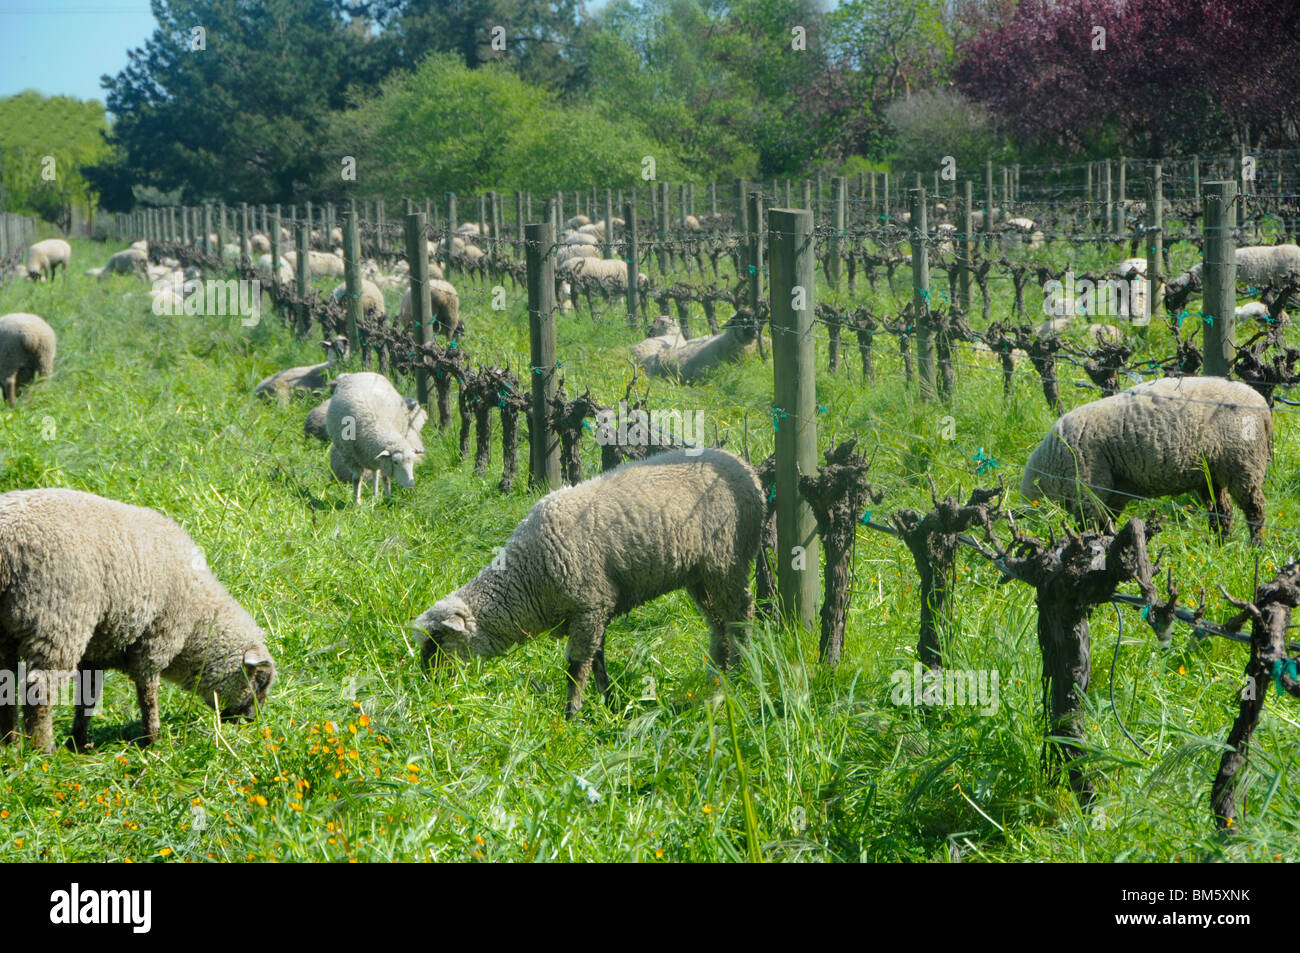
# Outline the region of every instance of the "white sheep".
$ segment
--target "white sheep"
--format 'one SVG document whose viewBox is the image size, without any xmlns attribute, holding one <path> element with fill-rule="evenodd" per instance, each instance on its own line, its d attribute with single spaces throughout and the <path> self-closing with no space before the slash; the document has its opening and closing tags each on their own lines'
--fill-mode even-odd
<svg viewBox="0 0 1300 953">
<path fill-rule="evenodd" d="M 362 278 L 360 301 L 363 314 L 372 309 L 381 315 L 386 313 L 386 307 L 382 291 L 371 281 Z M 335 287 L 330 294 L 336 300 L 342 301 L 347 293 L 347 286 L 345 282 Z"/>
<path fill-rule="evenodd" d="M 68 489 L 30 489 L 0 494 L 0 668 L 16 673 L 20 659 L 29 673 L 23 726 L 35 750 L 53 752 L 52 694 L 32 696 L 32 690 L 53 693 L 72 671 L 124 670 L 136 684 L 145 743 L 155 741 L 160 730 L 158 691 L 160 676 L 196 694 L 228 720 L 250 720 L 263 707 L 276 670 L 265 644 L 265 633 L 211 573 L 199 548 L 175 522 L 155 511 Z M 74 715 L 72 739 L 78 750 L 86 747 L 89 721 L 98 699 L 92 680 L 93 698 L 81 697 Z M 16 726 L 16 704 L 0 704 L 0 741 L 13 740 Z"/>
<path fill-rule="evenodd" d="M 293 284 L 296 279 L 293 263 L 282 254 L 278 279 L 281 284 Z M 268 279 L 272 277 L 271 271 L 272 267 L 272 255 L 263 253 L 254 264 L 254 269 L 257 274 Z"/>
<path fill-rule="evenodd" d="M 37 374 L 48 376 L 52 373 L 56 352 L 56 336 L 49 324 L 35 314 L 18 312 L 0 316 L 0 386 L 10 407 L 14 406 L 18 390 L 31 382 Z"/>
<path fill-rule="evenodd" d="M 686 343 L 677 320 L 669 315 L 662 315 L 655 319 L 647 338 L 631 347 L 632 359 L 639 364 L 644 364 L 648 361 L 656 359 L 660 353 L 674 348 Z"/>
<path fill-rule="evenodd" d="M 53 280 L 59 267 L 64 269 L 65 279 L 67 274 L 67 268 L 71 261 L 72 251 L 70 244 L 62 239 L 46 239 L 32 244 L 28 249 L 25 266 L 28 277 L 35 281 Z"/>
<path fill-rule="evenodd" d="M 1279 288 L 1292 279 L 1300 279 L 1300 247 L 1292 243 L 1273 246 L 1246 246 L 1235 249 L 1236 278 L 1237 284 L 1259 289 L 1269 285 Z M 1172 314 L 1180 310 L 1192 293 L 1201 291 L 1203 286 L 1203 261 L 1168 282 L 1165 295 L 1166 310 Z"/>
<path fill-rule="evenodd" d="M 405 421 L 410 420 L 408 403 L 383 375 L 367 372 L 340 375 L 326 413 L 327 430 L 333 454 L 337 450 L 338 465 L 352 476 L 354 504 L 360 505 L 362 480 L 366 471 L 375 471 L 384 478 L 386 498 L 391 492 L 391 482 L 394 478 L 404 489 L 414 486 L 414 467 L 420 455 L 405 434 Z"/>
<path fill-rule="evenodd" d="M 722 363 L 738 361 L 753 350 L 757 342 L 759 328 L 747 310 L 736 313 L 719 334 L 692 339 L 672 347 L 655 351 L 642 362 L 650 375 L 676 377 L 684 382 L 691 382 Z"/>
<path fill-rule="evenodd" d="M 341 278 L 345 276 L 345 264 L 342 255 L 311 250 L 309 254 L 308 266 L 310 274 L 314 277 L 320 276 Z"/>
<path fill-rule="evenodd" d="M 109 259 L 99 277 L 102 279 L 109 276 L 119 274 L 132 274 L 144 281 L 147 276 L 148 254 L 135 247 L 129 247 L 113 254 Z"/>
<path fill-rule="evenodd" d="M 1241 507 L 1250 526 L 1252 539 L 1257 539 L 1264 523 L 1263 483 L 1270 458 L 1273 422 L 1266 400 L 1245 383 L 1212 377 L 1184 377 L 1157 379 L 1076 408 L 1060 417 L 1026 462 L 1020 491 L 1031 501 L 1044 496 L 1063 505 L 1082 518 L 1097 521 L 1117 516 L 1134 499 L 1195 493 L 1209 505 L 1211 530 L 1230 532 L 1233 500 Z"/>
<path fill-rule="evenodd" d="M 442 656 L 499 656 L 514 644 L 545 632 L 568 637 L 568 716 L 580 709 L 586 680 L 594 670 L 598 691 L 609 692 L 604 661 L 605 630 L 612 619 L 671 591 L 685 588 L 710 625 L 710 656 L 720 669 L 730 663 L 732 637 L 743 633 L 752 616 L 753 600 L 748 584 L 766 521 L 766 503 L 756 474 L 747 463 L 720 449 L 671 451 L 623 465 L 587 482 L 551 492 L 531 508 L 496 559 L 469 582 L 427 609 L 413 624 L 424 633 L 424 663 Z"/>
<path fill-rule="evenodd" d="M 255 388 L 255 395 L 262 397 L 278 396 L 285 403 L 294 391 L 320 391 L 328 386 L 327 371 L 338 362 L 346 360 L 350 355 L 350 346 L 347 337 L 340 335 L 331 340 L 320 342 L 320 346 L 326 351 L 327 360 L 322 364 L 298 366 L 280 371 L 262 380 Z"/>
<path fill-rule="evenodd" d="M 429 282 L 430 295 L 433 312 L 433 327 L 436 332 L 451 337 L 457 334 L 462 325 L 459 316 L 459 296 L 455 287 L 444 280 L 431 278 Z M 410 326 L 413 319 L 410 290 L 409 285 L 401 300 L 399 308 L 399 321 L 404 326 Z"/>
</svg>

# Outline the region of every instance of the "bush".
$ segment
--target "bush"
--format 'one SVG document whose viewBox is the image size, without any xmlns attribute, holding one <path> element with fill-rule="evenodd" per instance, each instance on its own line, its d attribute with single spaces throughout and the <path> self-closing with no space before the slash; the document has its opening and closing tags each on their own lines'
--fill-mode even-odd
<svg viewBox="0 0 1300 953">
<path fill-rule="evenodd" d="M 984 106 L 969 100 L 954 90 L 941 89 L 918 93 L 895 102 L 886 109 L 886 117 L 894 135 L 896 164 L 899 168 L 918 171 L 938 169 L 946 155 L 956 159 L 959 177 L 964 177 L 987 161 L 1004 162 L 1009 160 L 1008 150 L 991 114 Z"/>
</svg>

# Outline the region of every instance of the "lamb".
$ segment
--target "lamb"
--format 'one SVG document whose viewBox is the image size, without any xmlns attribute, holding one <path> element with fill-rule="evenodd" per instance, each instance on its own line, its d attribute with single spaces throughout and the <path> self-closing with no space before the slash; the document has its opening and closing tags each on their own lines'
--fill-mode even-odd
<svg viewBox="0 0 1300 953">
<path fill-rule="evenodd" d="M 146 745 L 156 740 L 160 729 L 158 690 L 160 676 L 195 693 L 229 720 L 251 720 L 265 703 L 276 670 L 263 631 L 211 573 L 194 541 L 172 520 L 155 511 L 68 489 L 29 489 L 0 494 L 0 667 L 16 673 L 20 659 L 26 662 L 28 679 L 23 728 L 35 750 L 53 752 L 51 692 L 74 671 L 122 670 L 135 681 Z M 86 748 L 90 717 L 98 699 L 83 696 L 74 714 L 72 741 L 78 750 Z M 0 742 L 15 739 L 17 705 L 0 705 Z"/>
<path fill-rule="evenodd" d="M 428 413 L 414 398 L 406 397 L 404 413 L 398 414 L 394 421 L 415 453 L 417 461 L 423 459 L 425 452 L 421 431 L 428 418 Z M 311 411 L 303 426 L 308 436 L 316 436 L 324 442 L 329 443 L 327 427 L 329 400 Z M 332 446 L 329 459 L 331 473 L 338 482 L 352 484 L 358 475 L 342 451 L 336 446 Z M 371 483 L 377 495 L 379 479 L 384 478 L 385 494 L 391 494 L 391 480 L 376 470 L 363 469 L 359 476 L 361 484 Z M 314 432 L 318 423 L 321 428 L 321 433 Z"/>
<path fill-rule="evenodd" d="M 115 253 L 109 258 L 100 275 L 101 279 L 108 276 L 118 274 L 132 274 L 144 281 L 147 275 L 148 257 L 147 253 L 135 247 L 131 247 Z"/>
<path fill-rule="evenodd" d="M 655 319 L 647 338 L 631 347 L 632 359 L 639 364 L 644 364 L 664 351 L 670 350 L 686 343 L 677 320 L 668 315 L 663 315 Z"/>
<path fill-rule="evenodd" d="M 320 364 L 299 366 L 282 370 L 262 380 L 255 388 L 255 395 L 262 397 L 278 396 L 285 403 L 293 391 L 319 391 L 328 386 L 327 371 L 335 364 L 350 357 L 350 344 L 345 336 L 340 335 L 331 340 L 320 342 L 320 346 L 327 351 L 327 361 Z"/>
<path fill-rule="evenodd" d="M 63 268 L 66 280 L 68 266 L 72 256 L 72 250 L 69 243 L 60 239 L 46 239 L 32 244 L 28 249 L 25 267 L 29 278 L 34 281 L 53 280 L 59 267 Z"/>
<path fill-rule="evenodd" d="M 327 430 L 333 450 L 338 452 L 338 464 L 352 476 L 354 505 L 360 505 L 362 481 L 366 470 L 376 471 L 384 478 L 386 498 L 391 494 L 391 481 L 395 478 L 400 486 L 407 488 L 414 486 L 414 468 L 419 454 L 405 435 L 400 422 L 408 418 L 409 412 L 406 401 L 383 375 L 368 372 L 339 375 L 327 412 Z"/>
<path fill-rule="evenodd" d="M 459 317 L 459 296 L 454 286 L 444 280 L 431 278 L 429 284 L 435 331 L 451 337 L 464 332 Z M 400 323 L 409 326 L 412 320 L 411 294 L 409 286 L 401 300 L 399 309 Z"/>
<path fill-rule="evenodd" d="M 1237 283 L 1256 288 L 1262 288 L 1269 285 L 1281 287 L 1290 279 L 1300 279 L 1300 247 L 1292 243 L 1273 246 L 1248 246 L 1236 248 L 1235 254 Z M 1203 290 L 1202 263 L 1195 264 L 1189 271 L 1172 279 L 1167 283 L 1165 295 L 1166 310 L 1172 314 L 1182 309 L 1191 294 Z"/>
<path fill-rule="evenodd" d="M 4 396 L 10 407 L 14 407 L 18 388 L 29 384 L 37 374 L 47 376 L 52 373 L 56 350 L 56 335 L 52 328 L 38 315 L 27 313 L 9 313 L 0 318 L 0 384 L 3 388 Z"/>
<path fill-rule="evenodd" d="M 760 330 L 748 309 L 736 313 L 719 334 L 693 339 L 673 347 L 659 350 L 643 361 L 647 373 L 656 376 L 675 376 L 683 382 L 693 381 L 714 367 L 726 362 L 738 361 L 753 349 L 757 341 Z"/>
<path fill-rule="evenodd" d="M 362 278 L 360 300 L 363 314 L 372 309 L 381 315 L 386 313 L 386 307 L 382 291 L 371 281 Z M 330 296 L 337 300 L 342 300 L 347 293 L 346 282 L 335 287 Z"/>
<path fill-rule="evenodd" d="M 554 491 L 535 504 L 510 537 L 499 557 L 470 581 L 426 610 L 413 624 L 423 633 L 423 663 L 447 656 L 499 656 L 512 645 L 544 632 L 568 636 L 568 718 L 581 708 L 586 680 L 594 671 L 597 689 L 610 699 L 604 656 L 605 628 L 613 618 L 669 592 L 685 588 L 710 625 L 710 658 L 723 670 L 732 659 L 731 636 L 742 636 L 754 607 L 749 581 L 765 527 L 766 504 L 756 473 L 747 463 L 719 449 L 671 451 L 625 464 L 584 483 Z"/>
<path fill-rule="evenodd" d="M 1270 458 L 1273 421 L 1265 399 L 1244 383 L 1209 376 L 1159 379 L 1079 407 L 1062 416 L 1026 461 L 1021 491 L 1030 501 L 1046 496 L 1071 510 L 1077 517 L 1098 522 L 1117 516 L 1133 498 L 1197 493 L 1209 506 L 1211 530 L 1226 535 L 1231 530 L 1231 498 L 1242 508 L 1253 540 L 1258 540 L 1264 524 L 1263 482 Z"/>
</svg>

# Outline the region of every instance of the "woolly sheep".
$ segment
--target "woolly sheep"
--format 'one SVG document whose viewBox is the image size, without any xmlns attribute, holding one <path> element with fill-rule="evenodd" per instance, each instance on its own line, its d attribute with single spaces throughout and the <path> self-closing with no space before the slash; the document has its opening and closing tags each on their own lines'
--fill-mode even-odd
<svg viewBox="0 0 1300 953">
<path fill-rule="evenodd" d="M 587 244 L 566 244 L 556 247 L 556 259 L 557 265 L 569 260 L 579 258 L 588 258 L 597 259 L 601 258 L 600 251 L 596 246 Z"/>
<path fill-rule="evenodd" d="M 710 656 L 720 669 L 731 661 L 731 636 L 742 634 L 754 611 L 749 579 L 765 525 L 766 505 L 757 476 L 749 465 L 723 450 L 675 450 L 618 467 L 594 479 L 550 493 L 532 507 L 495 560 L 468 583 L 428 608 L 413 624 L 424 633 L 423 658 L 426 665 L 437 656 L 501 655 L 512 645 L 544 632 L 568 637 L 568 717 L 580 709 L 587 676 L 594 671 L 597 689 L 609 697 L 604 653 L 605 629 L 612 619 L 669 592 L 685 588 L 710 625 Z"/>
<path fill-rule="evenodd" d="M 599 282 L 613 292 L 622 293 L 627 291 L 627 263 L 620 259 L 603 259 L 591 257 L 570 258 L 556 266 L 557 280 L 566 280 L 576 283 L 577 278 L 589 278 Z M 648 283 L 648 276 L 643 272 L 638 272 L 638 287 L 645 287 Z"/>
<path fill-rule="evenodd" d="M 259 254 L 268 253 L 271 251 L 271 245 L 269 237 L 262 233 L 258 232 L 250 235 L 249 242 L 252 252 Z"/>
<path fill-rule="evenodd" d="M 282 370 L 262 380 L 255 388 L 255 394 L 262 397 L 277 396 L 285 402 L 293 391 L 318 391 L 328 387 L 327 370 L 339 361 L 346 360 L 350 355 L 350 346 L 347 337 L 340 335 L 331 340 L 320 342 L 320 346 L 327 351 L 327 360 L 320 364 L 299 366 Z"/>
<path fill-rule="evenodd" d="M 380 314 L 386 314 L 386 307 L 382 291 L 371 281 L 362 278 L 361 303 L 363 313 L 371 309 Z M 335 287 L 330 296 L 337 300 L 342 300 L 347 292 L 346 281 Z"/>
<path fill-rule="evenodd" d="M 72 254 L 70 243 L 60 239 L 46 239 L 32 244 L 28 249 L 25 267 L 29 278 L 35 281 L 48 279 L 52 281 L 59 267 L 64 269 L 65 279 Z"/>
<path fill-rule="evenodd" d="M 4 396 L 10 407 L 14 407 L 18 388 L 30 383 L 37 374 L 47 376 L 52 373 L 56 350 L 56 335 L 52 328 L 41 318 L 33 313 L 9 313 L 0 318 L 0 384 L 3 388 Z"/>
<path fill-rule="evenodd" d="M 1099 345 L 1105 343 L 1120 343 L 1123 339 L 1123 335 L 1119 328 L 1109 324 L 1093 323 L 1085 324 L 1084 332 L 1094 345 Z M 1062 317 L 1048 320 L 1041 325 L 1037 332 L 1037 338 L 1062 337 L 1078 321 L 1069 317 Z"/>
<path fill-rule="evenodd" d="M 756 345 L 759 329 L 749 313 L 742 311 L 733 316 L 719 334 L 693 339 L 673 347 L 659 350 L 645 359 L 643 363 L 648 374 L 658 376 L 674 376 L 685 382 L 693 381 L 711 369 L 723 363 L 741 360 Z"/>
<path fill-rule="evenodd" d="M 196 694 L 230 720 L 251 720 L 264 704 L 276 670 L 261 628 L 216 579 L 204 562 L 202 552 L 176 522 L 152 510 L 69 489 L 30 489 L 0 494 L 0 667 L 16 673 L 20 658 L 26 665 L 29 680 L 55 689 L 59 673 L 112 669 L 126 672 L 136 684 L 145 743 L 155 741 L 159 732 L 158 689 L 160 676 Z M 51 705 L 26 705 L 23 726 L 35 750 L 54 751 Z M 78 749 L 86 747 L 90 716 L 98 699 L 83 698 L 74 713 L 73 742 Z M 16 705 L 0 706 L 0 740 L 12 740 L 16 729 Z"/>
<path fill-rule="evenodd" d="M 386 498 L 391 492 L 391 482 L 394 478 L 404 489 L 414 486 L 414 468 L 419 454 L 406 436 L 401 422 L 407 418 L 408 408 L 406 401 L 383 375 L 369 372 L 340 374 L 327 410 L 327 431 L 332 447 L 338 454 L 340 467 L 345 467 L 352 477 L 354 504 L 360 505 L 362 480 L 366 470 L 376 471 L 384 478 Z"/>
<path fill-rule="evenodd" d="M 114 254 L 109 258 L 100 275 L 101 279 L 108 276 L 118 274 L 132 274 L 144 280 L 147 276 L 148 256 L 146 252 L 134 247 L 130 247 Z"/>
<path fill-rule="evenodd" d="M 309 271 L 312 276 L 320 276 L 341 278 L 345 276 L 345 267 L 343 259 L 340 255 L 312 250 L 309 254 Z"/>
<path fill-rule="evenodd" d="M 1237 248 L 1235 254 L 1237 283 L 1261 289 L 1270 284 L 1280 288 L 1289 278 L 1300 277 L 1300 247 L 1292 243 L 1273 246 L 1247 246 Z M 1202 290 L 1202 273 L 1203 263 L 1198 263 L 1188 271 L 1170 280 L 1167 285 L 1165 295 L 1166 310 L 1172 313 L 1181 309 L 1191 294 Z"/>
<path fill-rule="evenodd" d="M 284 254 L 281 257 L 278 281 L 283 284 L 292 284 L 296 279 L 293 263 Z M 266 278 L 271 278 L 272 256 L 269 254 L 262 254 L 254 264 L 254 269 L 257 274 Z"/>
<path fill-rule="evenodd" d="M 1232 499 L 1242 508 L 1253 539 L 1258 539 L 1264 523 L 1263 481 L 1270 458 L 1273 421 L 1264 398 L 1244 383 L 1209 376 L 1159 379 L 1079 407 L 1062 416 L 1026 461 L 1021 491 L 1030 501 L 1046 496 L 1085 519 L 1099 521 L 1118 515 L 1134 497 L 1156 497 L 1197 493 L 1210 507 L 1210 527 L 1226 535 L 1231 529 Z"/>
<path fill-rule="evenodd" d="M 405 412 L 396 416 L 395 425 L 402 431 L 418 460 L 424 458 L 425 452 L 421 431 L 428 419 L 428 414 L 415 399 L 409 397 L 405 399 Z M 304 422 L 304 432 L 309 437 L 315 437 L 328 444 L 329 438 L 327 427 L 329 399 L 311 410 Z M 357 475 L 342 452 L 337 448 L 331 447 L 329 463 L 332 474 L 339 483 L 352 484 Z M 361 485 L 370 483 L 375 486 L 374 493 L 378 493 L 378 482 L 383 475 L 378 471 L 364 468 L 360 475 Z M 391 481 L 383 476 L 386 493 L 391 493 Z"/>
<path fill-rule="evenodd" d="M 462 328 L 459 316 L 459 296 L 454 286 L 443 280 L 430 278 L 429 285 L 434 321 L 433 326 L 436 332 L 452 337 Z M 409 326 L 412 320 L 411 294 L 408 287 L 401 300 L 399 311 L 400 324 Z"/>
<path fill-rule="evenodd" d="M 632 359 L 639 364 L 644 364 L 648 361 L 656 358 L 660 353 L 687 343 L 676 319 L 668 315 L 662 315 L 655 320 L 646 339 L 632 346 L 631 351 Z"/>
<path fill-rule="evenodd" d="M 591 220 L 588 216 L 581 214 L 577 214 L 568 220 L 566 223 L 567 228 L 575 231 L 581 227 L 591 224 Z"/>
</svg>

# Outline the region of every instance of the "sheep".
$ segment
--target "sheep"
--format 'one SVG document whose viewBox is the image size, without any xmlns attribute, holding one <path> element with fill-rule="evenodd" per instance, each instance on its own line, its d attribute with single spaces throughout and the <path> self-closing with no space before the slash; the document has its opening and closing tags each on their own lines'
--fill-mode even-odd
<svg viewBox="0 0 1300 953">
<path fill-rule="evenodd" d="M 1273 421 L 1265 399 L 1245 383 L 1207 376 L 1158 379 L 1079 407 L 1062 416 L 1026 461 L 1020 492 L 1031 501 L 1046 496 L 1071 510 L 1077 517 L 1098 522 L 1117 516 L 1133 498 L 1196 493 L 1209 505 L 1211 530 L 1226 535 L 1231 529 L 1231 498 L 1242 508 L 1253 540 L 1258 540 L 1264 524 L 1263 482 L 1270 458 Z"/>
<path fill-rule="evenodd" d="M 371 281 L 362 278 L 360 301 L 363 314 L 372 309 L 380 314 L 386 314 L 386 307 L 382 291 Z M 335 287 L 331 293 L 331 297 L 341 301 L 347 293 L 347 286 L 345 282 Z"/>
<path fill-rule="evenodd" d="M 1113 325 L 1097 323 L 1087 323 L 1084 332 L 1095 347 L 1104 343 L 1120 343 L 1123 339 L 1123 333 Z M 1037 336 L 1040 340 L 1050 337 L 1062 337 L 1071 326 L 1077 323 L 1075 318 L 1067 317 L 1061 317 L 1048 320 L 1041 325 L 1037 332 Z"/>
<path fill-rule="evenodd" d="M 33 243 L 28 249 L 25 267 L 29 278 L 34 281 L 53 280 L 59 267 L 62 266 L 66 280 L 68 266 L 72 256 L 72 250 L 69 243 L 60 239 L 47 239 Z"/>
<path fill-rule="evenodd" d="M 323 252 L 312 250 L 309 254 L 308 264 L 311 275 L 341 278 L 345 276 L 345 264 L 342 256 L 338 254 Z"/>
<path fill-rule="evenodd" d="M 579 258 L 588 258 L 597 259 L 601 257 L 600 251 L 596 246 L 587 244 L 562 244 L 556 248 L 556 261 L 557 265 L 569 260 Z"/>
<path fill-rule="evenodd" d="M 376 471 L 385 481 L 385 498 L 391 495 L 391 481 L 395 478 L 401 487 L 408 488 L 414 486 L 414 469 L 419 453 L 406 436 L 402 421 L 409 418 L 409 405 L 384 376 L 369 371 L 340 375 L 326 413 L 327 431 L 333 450 L 338 450 L 339 466 L 352 476 L 354 505 L 361 503 L 361 486 L 366 470 Z"/>
<path fill-rule="evenodd" d="M 578 279 L 583 278 L 593 280 L 609 291 L 616 293 L 626 293 L 628 264 L 620 259 L 603 259 L 592 257 L 569 258 L 556 266 L 555 270 L 557 281 L 568 281 L 574 285 L 579 285 Z M 648 276 L 643 272 L 638 272 L 638 287 L 645 287 L 648 283 Z"/>
<path fill-rule="evenodd" d="M 264 705 L 276 670 L 262 629 L 211 573 L 201 551 L 178 524 L 158 512 L 72 489 L 13 490 L 0 496 L 0 667 L 16 673 L 21 658 L 29 673 L 23 726 L 33 748 L 50 754 L 54 748 L 50 692 L 72 672 L 124 671 L 135 683 L 142 716 L 143 744 L 155 741 L 160 730 L 158 688 L 160 676 L 195 693 L 229 720 L 251 720 Z M 82 696 L 74 714 L 72 743 L 79 750 L 86 748 L 90 717 L 98 699 Z M 17 705 L 0 705 L 0 741 L 14 741 Z"/>
<path fill-rule="evenodd" d="M 283 255 L 281 257 L 278 281 L 283 284 L 293 284 L 296 279 L 293 263 Z M 257 274 L 266 278 L 271 278 L 272 258 L 271 254 L 263 254 L 255 262 L 254 269 Z"/>
<path fill-rule="evenodd" d="M 428 418 L 428 413 L 415 399 L 407 397 L 404 412 L 396 417 L 395 424 L 403 433 L 415 454 L 417 461 L 424 457 L 425 451 L 421 431 Z M 315 437 L 328 444 L 329 438 L 327 427 L 329 399 L 311 410 L 304 422 L 304 433 L 309 437 Z M 340 449 L 331 446 L 329 461 L 331 473 L 338 482 L 352 484 L 357 474 Z M 361 484 L 372 483 L 377 494 L 377 485 L 380 478 L 384 479 L 386 493 L 391 493 L 391 481 L 376 470 L 363 469 L 360 475 Z"/>
<path fill-rule="evenodd" d="M 335 364 L 350 357 L 350 344 L 345 336 L 340 335 L 331 340 L 320 342 L 320 346 L 327 351 L 327 360 L 322 364 L 298 366 L 280 371 L 262 380 L 255 388 L 255 395 L 262 397 L 278 396 L 284 403 L 293 391 L 320 391 L 329 385 L 325 372 Z"/>
<path fill-rule="evenodd" d="M 249 236 L 249 242 L 252 252 L 258 254 L 269 253 L 271 250 L 271 244 L 268 236 L 260 232 L 256 232 Z"/>
<path fill-rule="evenodd" d="M 1235 255 L 1237 283 L 1260 289 L 1269 285 L 1281 288 L 1289 279 L 1300 278 L 1300 247 L 1292 243 L 1273 246 L 1248 246 L 1236 248 Z M 1167 284 L 1165 294 L 1166 310 L 1171 314 L 1181 310 L 1192 293 L 1202 290 L 1203 279 L 1202 274 L 1203 263 L 1198 263 L 1188 271 L 1170 280 Z"/>
<path fill-rule="evenodd" d="M 343 231 L 341 227 L 335 226 L 330 230 L 330 240 L 333 245 L 342 245 L 344 241 Z"/>
<path fill-rule="evenodd" d="M 140 251 L 148 258 L 150 254 L 150 247 L 148 241 L 144 239 L 142 239 L 131 243 L 129 247 Z"/>
<path fill-rule="evenodd" d="M 500 555 L 468 583 L 436 602 L 413 622 L 422 635 L 423 664 L 445 657 L 499 656 L 512 645 L 544 632 L 568 636 L 568 718 L 580 710 L 587 676 L 594 671 L 597 688 L 610 699 L 604 656 L 605 628 L 613 618 L 669 592 L 685 588 L 710 625 L 710 657 L 724 670 L 732 657 L 731 637 L 742 634 L 754 613 L 749 581 L 765 525 L 766 503 L 756 474 L 748 464 L 723 450 L 675 450 L 625 464 L 584 483 L 554 491 L 535 504 L 510 537 Z"/>
<path fill-rule="evenodd" d="M 579 213 L 571 218 L 566 222 L 566 226 L 569 230 L 576 231 L 581 227 L 591 224 L 591 220 L 588 216 Z"/>
<path fill-rule="evenodd" d="M 1044 239 L 1043 232 L 1037 228 L 1035 222 L 1027 218 L 1020 217 L 1007 219 L 1000 227 L 1002 248 L 1006 249 L 1021 243 L 1029 248 L 1038 248 L 1042 246 Z"/>
<path fill-rule="evenodd" d="M 130 247 L 114 254 L 109 258 L 100 275 L 100 279 L 117 274 L 132 274 L 144 281 L 147 276 L 148 254 L 135 247 Z"/>
<path fill-rule="evenodd" d="M 677 320 L 668 315 L 663 315 L 655 319 L 647 338 L 631 347 L 632 359 L 639 364 L 644 364 L 662 352 L 677 347 L 686 343 Z"/>
<path fill-rule="evenodd" d="M 52 373 L 56 351 L 56 336 L 49 324 L 35 314 L 17 312 L 0 316 L 0 384 L 3 388 L 4 396 L 10 407 L 14 407 L 18 388 L 29 384 L 37 374 L 48 376 Z"/>
<path fill-rule="evenodd" d="M 658 350 L 642 361 L 646 371 L 653 376 L 674 376 L 684 382 L 693 381 L 714 367 L 726 362 L 740 360 L 755 346 L 760 330 L 749 311 L 743 310 L 736 313 L 719 334 L 693 339 L 672 347 Z"/>
<path fill-rule="evenodd" d="M 459 318 L 459 298 L 457 290 L 450 283 L 440 279 L 430 279 L 429 285 L 433 316 L 433 326 L 436 332 L 452 337 L 464 331 Z M 410 325 L 412 318 L 411 294 L 409 286 L 401 299 L 399 310 L 399 320 L 402 325 Z"/>
</svg>

